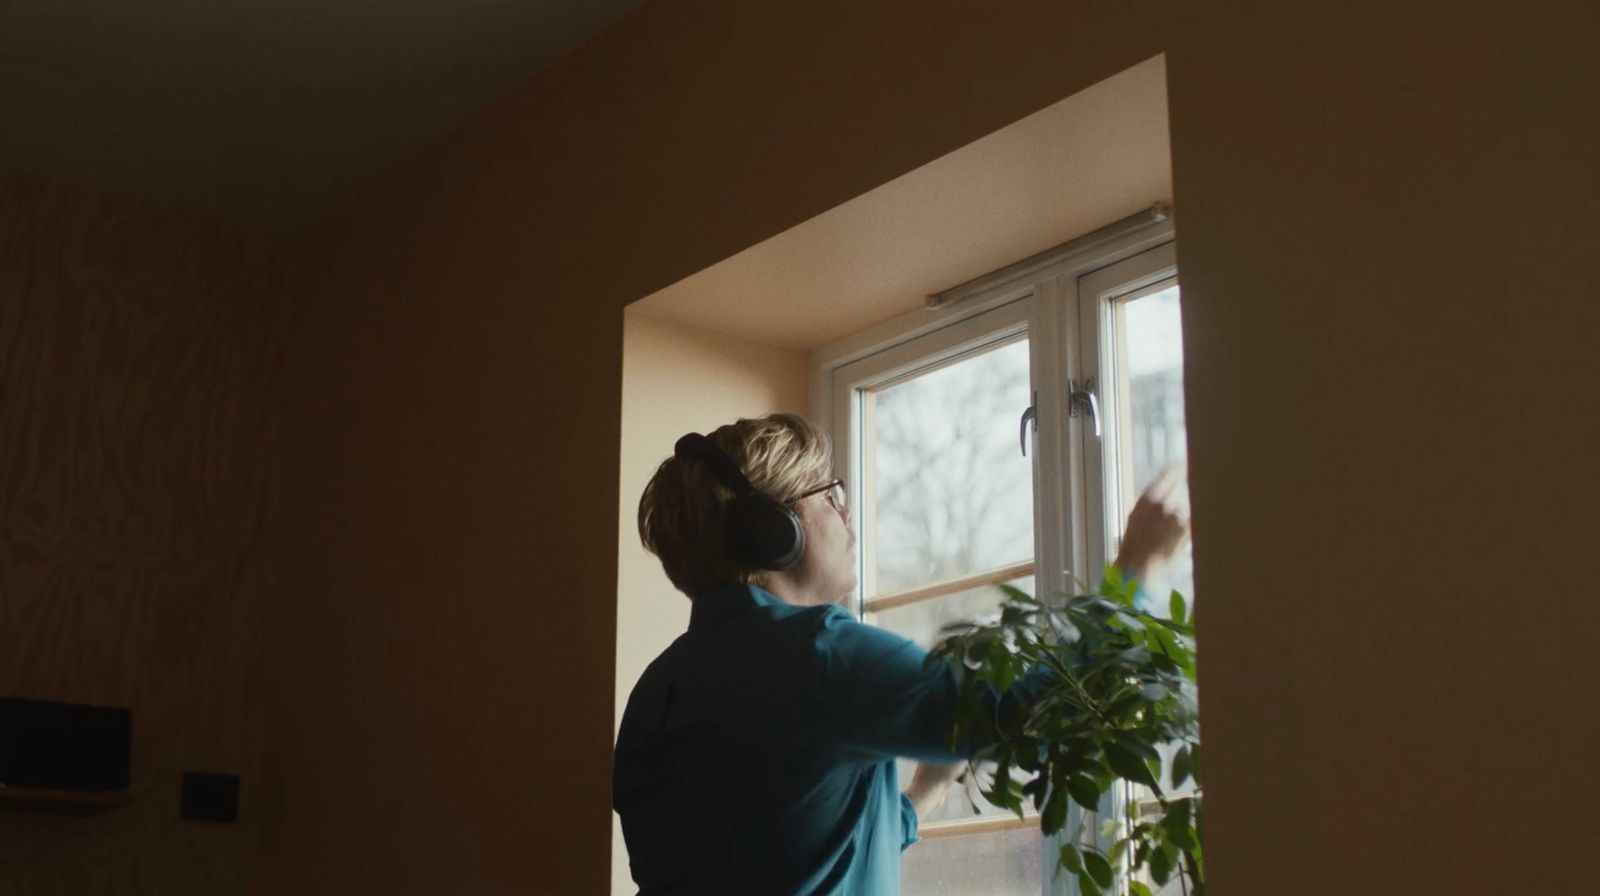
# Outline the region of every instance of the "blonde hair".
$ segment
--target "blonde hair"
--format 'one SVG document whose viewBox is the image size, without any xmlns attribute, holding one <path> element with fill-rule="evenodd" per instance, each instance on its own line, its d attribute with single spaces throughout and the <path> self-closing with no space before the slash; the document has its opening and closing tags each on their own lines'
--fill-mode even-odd
<svg viewBox="0 0 1600 896">
<path fill-rule="evenodd" d="M 666 574 L 676 588 L 692 598 L 715 585 L 729 583 L 760 584 L 763 571 L 739 563 L 729 549 L 726 530 L 727 510 L 735 493 L 702 461 L 674 456 L 662 461 L 641 496 L 638 514 L 639 533 L 645 548 L 659 558 Z M 799 415 L 773 414 L 759 419 L 741 419 L 707 434 L 709 440 L 731 458 L 756 490 L 780 501 L 789 501 L 831 474 L 831 451 L 826 436 Z"/>
</svg>

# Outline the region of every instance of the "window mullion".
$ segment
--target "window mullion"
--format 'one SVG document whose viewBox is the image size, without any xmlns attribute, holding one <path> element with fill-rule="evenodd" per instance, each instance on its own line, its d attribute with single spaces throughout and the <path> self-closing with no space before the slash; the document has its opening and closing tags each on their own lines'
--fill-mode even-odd
<svg viewBox="0 0 1600 896">
<path fill-rule="evenodd" d="M 1036 595 L 1044 597 L 1061 593 L 1069 586 L 1066 571 L 1071 567 L 1074 532 L 1070 507 L 1073 475 L 1063 437 L 1065 369 L 1065 333 L 1060 325 L 1062 313 L 1059 285 L 1055 277 L 1035 285 L 1036 298 L 1031 325 L 1033 355 L 1031 359 L 1037 430 L 1033 460 L 1035 520 Z"/>
<path fill-rule="evenodd" d="M 1083 416 L 1071 421 L 1073 440 L 1080 448 L 1082 475 L 1080 486 L 1082 494 L 1083 569 L 1079 574 L 1088 586 L 1093 586 L 1110 560 L 1116 535 L 1108 523 L 1113 511 L 1114 495 L 1109 494 L 1106 487 L 1110 465 L 1114 463 L 1118 430 L 1114 408 L 1108 407 L 1107 397 L 1114 386 L 1112 365 L 1102 349 L 1103 327 L 1106 321 L 1106 308 L 1091 283 L 1092 277 L 1075 278 L 1071 286 L 1077 360 L 1073 376 L 1081 383 L 1093 379 L 1095 392 L 1100 396 L 1101 434 L 1097 436 L 1091 421 Z"/>
</svg>

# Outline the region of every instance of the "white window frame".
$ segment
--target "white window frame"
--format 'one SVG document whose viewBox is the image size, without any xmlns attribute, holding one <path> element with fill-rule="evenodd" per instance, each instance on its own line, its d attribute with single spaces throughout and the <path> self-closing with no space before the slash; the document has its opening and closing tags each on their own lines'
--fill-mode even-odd
<svg viewBox="0 0 1600 896">
<path fill-rule="evenodd" d="M 834 444 L 834 474 L 845 481 L 852 495 L 861 494 L 862 472 L 851 448 L 859 437 L 858 421 L 852 418 L 853 390 L 891 380 L 909 371 L 956 356 L 1010 328 L 1025 326 L 1032 346 L 1030 363 L 1036 397 L 1035 439 L 1031 452 L 1035 475 L 1036 586 L 1042 594 L 1068 589 L 1068 569 L 1096 576 L 1107 560 L 1105 547 L 1119 529 L 1105 522 L 1117 508 L 1104 493 L 1103 479 L 1086 471 L 1104 469 L 1104 459 L 1087 420 L 1065 415 L 1067 380 L 1082 380 L 1099 365 L 1099 341 L 1112 299 L 1126 294 L 1117 290 L 1117 279 L 1125 275 L 1146 285 L 1170 278 L 1176 273 L 1175 220 L 1169 215 L 1137 231 L 1100 244 L 1090 252 L 1050 251 L 1034 257 L 1025 275 L 995 283 L 950 307 L 910 312 L 815 349 L 808 360 L 811 418 L 827 429 Z M 853 598 L 859 614 L 865 582 Z M 1084 495 L 1088 501 L 1073 501 L 1072 495 Z M 1084 293 L 1093 293 L 1093 301 L 1083 302 Z M 1102 401 L 1102 413 L 1113 411 Z"/>
<path fill-rule="evenodd" d="M 859 539 L 872 504 L 865 492 L 862 457 L 854 448 L 862 432 L 855 392 L 951 361 L 991 343 L 1025 331 L 1029 340 L 1035 415 L 1030 457 L 1034 476 L 1034 593 L 1058 594 L 1075 588 L 1068 571 L 1094 584 L 1121 536 L 1120 501 L 1106 490 L 1116 459 L 1116 401 L 1100 401 L 1105 439 L 1095 437 L 1091 420 L 1067 414 L 1068 382 L 1097 378 L 1096 391 L 1109 396 L 1117 386 L 1112 368 L 1101 371 L 1101 340 L 1110 330 L 1114 301 L 1176 277 L 1175 220 L 1164 212 L 1136 227 L 1112 225 L 1122 232 L 1109 238 L 1075 240 L 950 291 L 961 294 L 961 300 L 942 307 L 913 311 L 818 348 L 810 356 L 811 417 L 827 428 L 834 443 L 834 475 L 845 481 L 860 513 L 853 520 Z M 947 824 L 953 835 L 1037 825 L 1036 816 L 1021 824 L 1012 816 L 989 823 L 965 822 Z M 852 607 L 860 619 L 871 583 L 860 576 Z M 1044 894 L 1064 892 L 1053 886 L 1053 863 L 1045 861 Z M 863 542 L 859 557 L 864 569 L 870 547 Z M 1065 893 L 1076 893 L 1076 883 L 1064 876 Z M 1041 844 L 1047 861 L 1055 852 L 1054 844 Z"/>
<path fill-rule="evenodd" d="M 1121 536 L 1125 515 L 1132 507 L 1124 507 L 1121 495 L 1107 494 L 1107 482 L 1116 481 L 1119 466 L 1125 462 L 1117 415 L 1123 403 L 1115 398 L 1126 385 L 1118 381 L 1114 363 L 1102 363 L 1102 347 L 1112 330 L 1116 303 L 1163 288 L 1177 278 L 1176 242 L 1169 242 L 1083 275 L 1076 283 L 1077 331 L 1081 362 L 1077 377 L 1096 376 L 1103 422 L 1103 438 L 1095 438 L 1087 425 L 1079 427 L 1078 441 L 1082 449 L 1087 481 L 1082 483 L 1085 519 L 1089 522 L 1084 569 L 1094 576 L 1108 563 Z"/>
<path fill-rule="evenodd" d="M 858 553 L 860 567 L 853 607 L 859 619 L 867 609 L 865 599 L 874 589 L 870 565 L 873 500 L 861 453 L 853 450 L 863 434 L 866 400 L 855 401 L 857 391 L 883 386 L 908 375 L 924 373 L 1025 333 L 1033 340 L 1035 331 L 1034 312 L 1039 306 L 1030 290 L 982 313 L 963 318 L 943 328 L 903 341 L 872 355 L 833 369 L 834 397 L 831 430 L 835 443 L 846 449 L 835 453 L 835 475 L 844 480 L 851 494 L 861 498 L 851 503 L 860 511 L 852 520 L 861 549 Z M 1037 496 L 1045 491 L 1035 487 L 1035 544 L 1032 558 L 1040 569 L 1037 537 L 1039 512 Z M 1033 475 L 1036 480 L 1041 471 L 1035 456 Z M 1030 349 L 1030 368 L 1040 352 Z M 1041 381 L 1037 370 L 1029 370 L 1034 383 Z M 1026 405 L 1016 408 L 1020 416 Z"/>
</svg>

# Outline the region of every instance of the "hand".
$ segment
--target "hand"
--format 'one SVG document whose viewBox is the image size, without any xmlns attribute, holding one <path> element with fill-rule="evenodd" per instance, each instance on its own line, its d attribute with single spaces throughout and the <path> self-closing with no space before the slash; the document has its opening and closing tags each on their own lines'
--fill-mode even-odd
<svg viewBox="0 0 1600 896">
<path fill-rule="evenodd" d="M 1190 521 L 1178 512 L 1175 498 L 1186 472 L 1184 465 L 1179 463 L 1165 469 L 1139 498 L 1129 517 L 1118 556 L 1115 563 L 1126 575 L 1143 580 L 1160 572 L 1190 537 Z"/>
<path fill-rule="evenodd" d="M 967 771 L 967 763 L 963 762 L 948 765 L 935 763 L 919 762 L 912 779 L 904 792 L 911 801 L 919 819 L 925 818 L 931 811 L 941 805 L 950 786 Z"/>
</svg>

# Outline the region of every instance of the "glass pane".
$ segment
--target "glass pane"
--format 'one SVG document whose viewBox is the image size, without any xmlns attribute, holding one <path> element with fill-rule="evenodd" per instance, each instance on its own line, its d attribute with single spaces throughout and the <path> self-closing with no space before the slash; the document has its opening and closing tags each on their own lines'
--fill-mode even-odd
<svg viewBox="0 0 1600 896">
<path fill-rule="evenodd" d="M 1165 468 L 1186 458 L 1186 438 L 1183 393 L 1183 360 L 1179 286 L 1174 285 L 1118 304 L 1117 364 L 1120 460 L 1117 487 L 1124 517 L 1140 494 Z M 1185 549 L 1161 577 L 1146 584 L 1154 606 L 1147 608 L 1165 614 L 1168 590 L 1176 589 L 1189 598 L 1193 597 L 1191 553 Z M 1186 487 L 1179 498 L 1184 513 L 1188 513 Z"/>
<path fill-rule="evenodd" d="M 996 766 L 993 762 L 979 763 L 977 774 L 981 780 L 976 780 L 969 774 L 967 779 L 951 787 L 943 803 L 931 811 L 920 822 L 925 825 L 941 822 L 971 820 L 976 818 L 1010 816 L 1016 818 L 1015 812 L 992 805 L 981 795 L 980 786 L 986 787 L 990 785 Z M 910 781 L 916 769 L 916 762 L 900 758 L 897 762 L 899 778 L 903 784 Z M 1026 783 L 1028 777 L 1026 772 L 1014 771 L 1013 778 L 1020 783 Z M 1031 810 L 1031 798 L 1025 798 L 1027 807 Z"/>
<path fill-rule="evenodd" d="M 1027 340 L 1019 340 L 865 395 L 868 411 L 866 468 L 871 511 L 863 516 L 870 565 L 868 596 L 886 594 L 1030 559 L 1034 551 L 1030 460 L 1019 453 L 1019 420 L 1031 401 Z"/>
<path fill-rule="evenodd" d="M 865 622 L 893 631 L 927 649 L 942 639 L 941 630 L 945 625 L 963 621 L 981 622 L 997 620 L 1004 595 L 996 585 L 985 586 L 865 615 Z M 922 823 L 970 819 L 982 816 L 1015 815 L 1008 810 L 994 806 L 982 797 L 977 781 L 968 780 L 950 789 L 943 804 L 929 813 Z M 900 781 L 909 781 L 917 766 L 914 761 L 902 759 L 899 763 Z M 1031 594 L 1034 590 L 1032 577 L 1023 577 L 1008 583 Z M 978 770 L 986 784 L 994 770 L 993 763 L 986 763 Z M 1017 779 L 1022 782 L 1026 777 L 1019 772 Z"/>
<path fill-rule="evenodd" d="M 1036 827 L 1022 830 L 923 840 L 913 845 L 902 855 L 902 891 L 903 896 L 1038 896 L 1042 891 L 1042 841 Z"/>
<path fill-rule="evenodd" d="M 865 614 L 864 621 L 894 632 L 929 650 L 941 639 L 941 631 L 944 626 L 958 622 L 985 622 L 997 620 L 1004 595 L 997 585 L 985 585 L 932 599 Z M 1009 584 L 1032 595 L 1035 581 L 1032 576 L 1010 580 Z"/>
<path fill-rule="evenodd" d="M 1119 462 L 1116 487 L 1125 517 L 1140 493 L 1165 469 L 1187 457 L 1183 392 L 1183 357 L 1179 288 L 1176 283 L 1117 305 L 1117 380 L 1119 384 Z M 1166 616 L 1168 590 L 1176 589 L 1193 601 L 1192 556 L 1186 548 L 1163 574 L 1145 583 L 1150 605 L 1145 609 Z M 1171 796 L 1194 791 L 1192 780 L 1176 791 L 1170 785 L 1171 757 L 1178 745 L 1163 746 L 1163 783 Z M 1179 876 L 1157 891 L 1158 896 L 1178 896 L 1185 891 Z M 1188 513 L 1186 487 L 1178 496 L 1181 512 Z M 1131 795 L 1136 799 L 1148 798 L 1149 790 L 1136 786 Z"/>
</svg>

